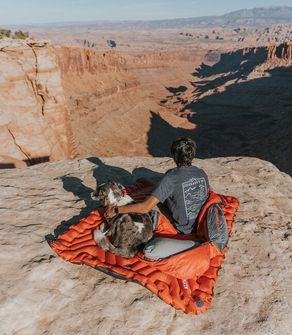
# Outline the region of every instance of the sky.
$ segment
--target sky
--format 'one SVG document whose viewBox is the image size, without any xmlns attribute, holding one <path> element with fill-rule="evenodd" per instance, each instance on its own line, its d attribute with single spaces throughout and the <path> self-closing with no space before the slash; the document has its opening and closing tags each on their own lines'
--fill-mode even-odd
<svg viewBox="0 0 292 335">
<path fill-rule="evenodd" d="M 34 24 L 54 22 L 90 21 L 107 20 L 150 20 L 204 16 L 213 15 L 221 15 L 239 9 L 272 6 L 292 6 L 292 0 L 192 0 L 0 0 L 0 25 L 13 24 Z"/>
</svg>

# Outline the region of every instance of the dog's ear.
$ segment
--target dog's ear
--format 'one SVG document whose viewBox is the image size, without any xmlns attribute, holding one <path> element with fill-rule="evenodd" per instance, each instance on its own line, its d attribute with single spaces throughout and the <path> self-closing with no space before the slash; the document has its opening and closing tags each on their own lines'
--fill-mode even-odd
<svg viewBox="0 0 292 335">
<path fill-rule="evenodd" d="M 107 183 L 108 188 L 115 188 L 117 185 L 117 183 L 113 181 L 111 181 Z"/>
<path fill-rule="evenodd" d="M 97 192 L 103 189 L 106 184 L 107 183 L 100 183 L 102 184 L 97 184 L 96 190 Z"/>
<path fill-rule="evenodd" d="M 124 190 L 125 188 L 122 184 L 118 183 L 117 184 L 117 185 L 120 190 Z"/>
</svg>

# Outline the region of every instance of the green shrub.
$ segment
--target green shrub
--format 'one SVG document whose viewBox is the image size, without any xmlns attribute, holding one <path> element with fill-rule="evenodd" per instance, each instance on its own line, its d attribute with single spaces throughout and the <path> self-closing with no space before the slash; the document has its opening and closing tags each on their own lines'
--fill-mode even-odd
<svg viewBox="0 0 292 335">
<path fill-rule="evenodd" d="M 29 33 L 28 32 L 24 32 L 20 30 L 17 31 L 13 33 L 11 30 L 7 29 L 0 29 L 0 39 L 3 39 L 4 37 L 16 39 L 25 39 L 29 37 Z"/>
<path fill-rule="evenodd" d="M 11 37 L 11 30 L 5 29 L 0 29 L 0 39 L 5 37 L 9 37 L 7 38 Z"/>
<path fill-rule="evenodd" d="M 14 33 L 14 38 L 21 39 L 25 39 L 29 37 L 29 33 L 28 32 L 24 32 L 20 30 L 19 30 L 15 32 Z"/>
</svg>

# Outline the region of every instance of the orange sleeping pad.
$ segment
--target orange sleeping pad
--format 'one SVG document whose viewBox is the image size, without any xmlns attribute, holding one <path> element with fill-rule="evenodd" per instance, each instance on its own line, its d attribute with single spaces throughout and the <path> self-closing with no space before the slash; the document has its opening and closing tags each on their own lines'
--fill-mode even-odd
<svg viewBox="0 0 292 335">
<path fill-rule="evenodd" d="M 104 251 L 97 246 L 93 238 L 93 230 L 99 226 L 104 220 L 104 211 L 100 209 L 92 212 L 78 223 L 72 226 L 64 233 L 56 237 L 48 243 L 57 255 L 69 262 L 88 265 L 104 272 L 118 277 L 137 282 L 144 286 L 174 308 L 189 314 L 198 314 L 209 308 L 212 299 L 214 287 L 227 247 L 222 252 L 212 243 L 207 241 L 206 220 L 207 209 L 211 204 L 219 203 L 227 222 L 230 235 L 235 214 L 239 205 L 238 200 L 233 197 L 220 195 L 210 192 L 209 199 L 201 210 L 198 219 L 198 227 L 196 236 L 178 234 L 167 218 L 160 213 L 155 236 L 164 236 L 179 239 L 193 239 L 197 241 L 206 242 L 200 246 L 158 261 L 145 260 L 141 251 L 135 257 L 128 259 Z M 154 188 L 140 183 L 127 188 L 127 193 L 136 201 L 142 201 Z"/>
</svg>

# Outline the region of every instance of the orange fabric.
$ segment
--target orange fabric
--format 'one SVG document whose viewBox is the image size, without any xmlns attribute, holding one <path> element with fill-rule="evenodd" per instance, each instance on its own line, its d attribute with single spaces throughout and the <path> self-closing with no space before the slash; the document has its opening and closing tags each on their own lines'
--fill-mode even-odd
<svg viewBox="0 0 292 335">
<path fill-rule="evenodd" d="M 231 231 L 235 213 L 239 205 L 238 200 L 232 197 L 227 197 L 211 192 L 208 200 L 200 212 L 198 219 L 198 236 L 188 235 L 179 235 L 164 215 L 160 214 L 156 236 L 166 236 L 181 239 L 191 238 L 195 240 L 205 241 L 203 245 L 159 261 L 149 261 L 144 259 L 142 253 L 138 253 L 135 257 L 128 259 L 106 252 L 97 246 L 93 238 L 93 230 L 102 223 L 104 211 L 100 210 L 95 211 L 75 225 L 70 227 L 66 232 L 56 237 L 50 244 L 51 248 L 62 258 L 73 263 L 85 264 L 139 283 L 161 298 L 161 299 L 175 308 L 189 314 L 198 314 L 209 308 L 212 298 L 214 285 L 227 248 L 222 252 L 213 244 L 206 241 L 206 226 L 205 220 L 208 207 L 214 203 L 219 203 L 227 220 L 229 235 Z M 143 184 L 136 184 L 129 188 L 127 193 L 136 201 L 141 201 L 152 192 L 152 186 L 143 187 Z"/>
</svg>

